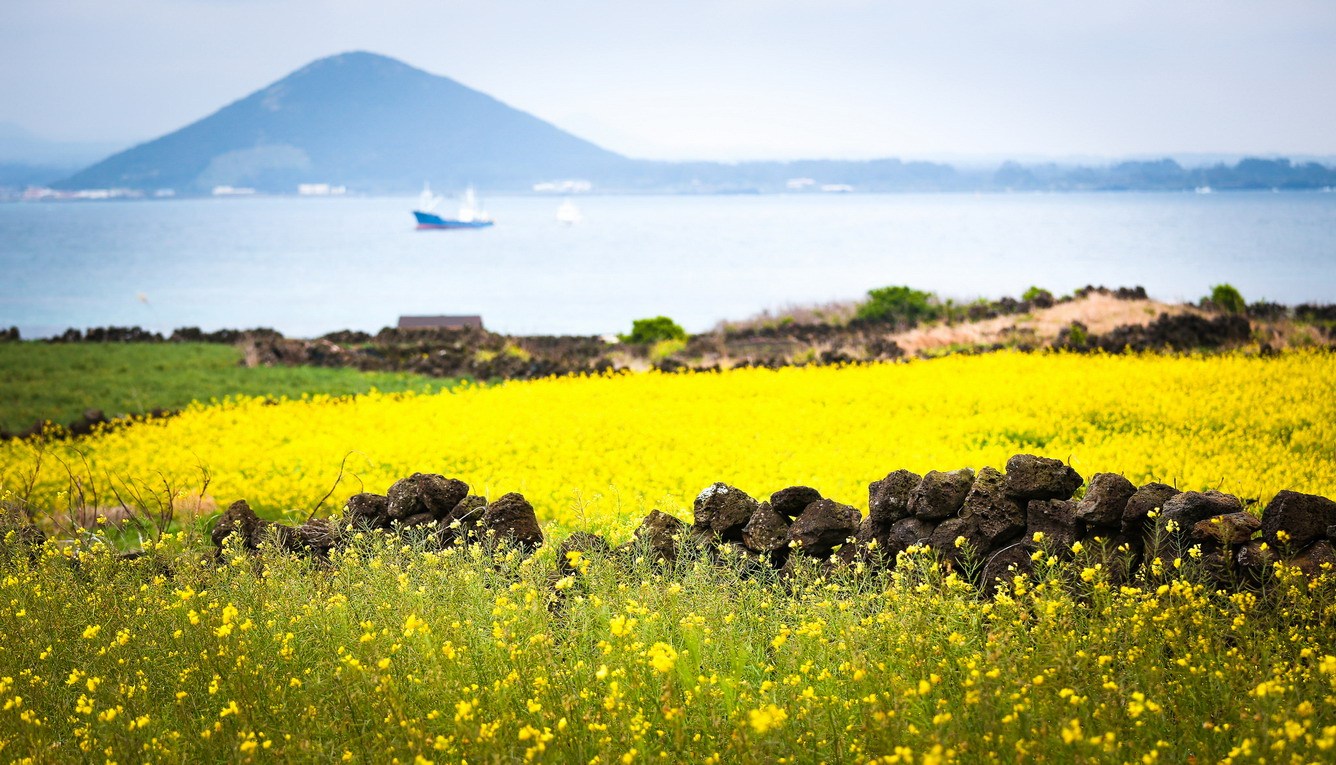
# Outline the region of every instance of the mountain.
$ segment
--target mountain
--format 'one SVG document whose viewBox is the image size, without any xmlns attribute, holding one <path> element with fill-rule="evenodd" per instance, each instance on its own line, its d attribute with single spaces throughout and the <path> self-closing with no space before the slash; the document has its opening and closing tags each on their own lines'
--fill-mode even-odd
<svg viewBox="0 0 1336 765">
<path fill-rule="evenodd" d="M 169 188 L 183 194 L 207 194 L 216 186 L 252 187 L 265 192 L 293 194 L 302 183 L 341 185 L 362 193 L 412 193 L 428 180 L 445 191 L 473 184 L 490 191 L 529 190 L 537 181 L 591 180 L 600 191 L 646 191 L 688 193 L 736 193 L 856 191 L 1087 191 L 1227 189 L 1312 189 L 1336 187 L 1336 168 L 1315 162 L 1246 158 L 1233 165 L 1184 166 L 1170 159 L 1122 162 L 1106 166 L 1004 163 L 995 170 L 886 159 L 863 161 L 810 160 L 787 162 L 663 162 L 627 159 L 448 78 L 433 75 L 384 56 L 357 51 L 321 59 L 207 117 L 167 135 L 113 155 L 53 185 L 61 189 L 131 188 L 146 191 Z M 20 186 L 59 176 L 52 167 L 0 166 L 0 186 Z M 7 133 L 0 124 L 0 148 Z"/>
<path fill-rule="evenodd" d="M 66 189 L 126 187 L 146 190 L 171 188 L 183 193 L 206 193 L 216 185 L 253 187 L 266 192 L 293 193 L 299 183 L 330 183 L 361 192 L 416 191 L 426 179 L 446 190 L 472 183 L 489 188 L 526 188 L 536 181 L 623 173 L 636 164 L 478 91 L 378 54 L 352 52 L 321 59 L 205 118 L 169 134 L 114 155 L 55 184 Z"/>
<path fill-rule="evenodd" d="M 53 167 L 66 167 L 73 170 L 104 158 L 125 147 L 125 143 L 91 142 L 77 142 L 49 140 L 34 134 L 21 126 L 10 122 L 0 122 L 0 163 Z"/>
<path fill-rule="evenodd" d="M 48 184 L 69 174 L 124 147 L 124 144 L 55 141 L 44 139 L 13 123 L 0 121 L 0 188 L 20 189 L 27 186 Z"/>
</svg>

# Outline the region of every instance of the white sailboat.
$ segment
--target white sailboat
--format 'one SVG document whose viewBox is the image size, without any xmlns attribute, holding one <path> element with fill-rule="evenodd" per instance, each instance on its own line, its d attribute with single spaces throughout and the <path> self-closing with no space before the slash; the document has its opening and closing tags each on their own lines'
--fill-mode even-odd
<svg viewBox="0 0 1336 765">
<path fill-rule="evenodd" d="M 579 209 L 572 200 L 566 199 L 558 208 L 556 212 L 556 220 L 567 225 L 573 225 L 582 221 L 583 217 Z"/>
</svg>

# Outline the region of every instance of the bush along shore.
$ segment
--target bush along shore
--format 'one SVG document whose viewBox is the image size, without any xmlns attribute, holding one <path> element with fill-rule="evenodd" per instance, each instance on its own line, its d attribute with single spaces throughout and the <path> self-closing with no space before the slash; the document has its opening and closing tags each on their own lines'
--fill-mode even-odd
<svg viewBox="0 0 1336 765">
<path fill-rule="evenodd" d="M 1054 348 L 1075 352 L 1212 351 L 1255 346 L 1261 353 L 1289 345 L 1336 346 L 1336 306 L 1311 304 L 1290 307 L 1268 302 L 1245 304 L 1235 290 L 1223 285 L 1197 305 L 1171 305 L 1150 300 L 1143 288 L 1086 287 L 1061 298 L 1034 287 L 1022 297 L 959 304 L 903 286 L 870 291 L 869 301 L 721 325 L 713 331 L 659 342 L 638 342 L 635 333 L 617 339 L 594 336 L 511 336 L 472 327 L 452 329 L 383 329 L 377 333 L 338 331 L 313 339 L 287 338 L 272 329 L 202 331 L 197 328 L 180 328 L 167 337 L 135 327 L 71 329 L 49 343 L 196 342 L 236 344 L 243 349 L 244 365 L 337 367 L 478 379 L 528 379 L 626 369 L 675 371 L 871 362 L 1008 348 L 1035 350 Z M 1128 323 L 1097 330 L 1081 319 L 1067 318 L 1063 310 L 1100 298 L 1137 306 Z M 924 346 L 914 330 L 987 325 L 987 332 L 958 331 Z M 1061 326 L 1035 326 L 1037 318 L 1061 319 Z"/>
<path fill-rule="evenodd" d="M 615 549 L 602 536 L 576 531 L 557 547 L 558 575 L 569 574 L 579 558 L 642 558 L 670 566 L 680 559 L 706 559 L 748 575 L 775 574 L 782 580 L 804 565 L 829 573 L 893 571 L 905 555 L 924 554 L 989 596 L 1017 585 L 1017 576 L 1033 577 L 1037 566 L 1082 555 L 1097 575 L 1115 584 L 1160 580 L 1185 567 L 1214 587 L 1236 591 L 1260 586 L 1280 563 L 1311 578 L 1336 570 L 1336 502 L 1321 496 L 1281 490 L 1258 515 L 1248 512 L 1242 499 L 1216 491 L 1183 491 L 1159 482 L 1138 487 L 1117 473 L 1098 473 L 1088 482 L 1060 460 L 1020 453 L 1007 460 L 1005 474 L 991 467 L 919 474 L 900 469 L 869 485 L 869 515 L 802 485 L 783 488 L 761 502 L 727 483 L 713 483 L 695 499 L 691 524 L 655 508 L 627 542 Z M 244 499 L 234 502 L 213 524 L 209 536 L 221 555 L 229 543 L 255 553 L 267 548 L 321 560 L 366 532 L 392 534 L 430 550 L 473 545 L 504 546 L 530 556 L 546 541 L 533 506 L 516 492 L 491 501 L 473 494 L 463 481 L 433 474 L 416 473 L 393 484 L 385 495 L 361 492 L 348 498 L 340 517 L 313 518 L 296 527 L 259 518 Z M 11 510 L 7 517 L 16 541 L 39 546 L 47 537 L 28 517 Z"/>
</svg>

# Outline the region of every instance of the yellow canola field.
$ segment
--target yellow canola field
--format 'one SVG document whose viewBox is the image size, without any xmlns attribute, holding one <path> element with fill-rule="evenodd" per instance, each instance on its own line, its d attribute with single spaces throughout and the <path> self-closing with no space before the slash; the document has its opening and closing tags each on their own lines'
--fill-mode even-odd
<svg viewBox="0 0 1336 765">
<path fill-rule="evenodd" d="M 717 374 L 630 374 L 471 386 L 435 395 L 370 395 L 347 399 L 319 397 L 277 403 L 248 399 L 193 406 L 181 415 L 47 447 L 33 499 L 47 507 L 68 502 L 68 468 L 102 490 L 97 501 L 109 504 L 108 477 L 161 483 L 159 473 L 183 491 L 198 489 L 201 465 L 212 476 L 208 491 L 222 505 L 242 497 L 269 516 L 303 517 L 332 486 L 346 457 L 346 473 L 327 508 L 359 490 L 384 492 L 394 480 L 419 470 L 459 477 L 490 498 L 518 490 L 534 504 L 541 518 L 568 526 L 625 533 L 653 506 L 687 517 L 695 494 L 714 481 L 727 481 L 760 498 L 786 485 L 805 484 L 866 511 L 868 483 L 899 467 L 917 471 L 1003 465 L 1012 453 L 1027 452 L 1068 460 L 1087 479 L 1096 472 L 1119 471 L 1138 484 L 1157 479 L 1187 489 L 1214 488 L 1264 502 L 1282 488 L 1336 496 L 1336 354 L 1295 352 L 1278 357 L 1085 356 L 1003 353 L 871 366 L 741 370 Z M 4 489 L 19 493 L 38 460 L 31 444 L 0 444 Z"/>
</svg>

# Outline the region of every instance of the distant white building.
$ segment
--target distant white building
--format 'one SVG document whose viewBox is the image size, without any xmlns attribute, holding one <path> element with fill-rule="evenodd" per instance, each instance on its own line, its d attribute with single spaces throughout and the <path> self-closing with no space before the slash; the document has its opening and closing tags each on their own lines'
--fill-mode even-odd
<svg viewBox="0 0 1336 765">
<path fill-rule="evenodd" d="M 789 191 L 800 191 L 812 188 L 817 182 L 811 178 L 792 178 L 787 181 L 786 186 Z"/>
<path fill-rule="evenodd" d="M 256 189 L 249 187 L 236 187 L 228 185 L 220 185 L 212 187 L 212 196 L 247 196 L 256 194 Z"/>
<path fill-rule="evenodd" d="M 586 193 L 592 189 L 592 183 L 586 180 L 572 179 L 541 182 L 533 184 L 532 191 L 539 193 Z"/>
<path fill-rule="evenodd" d="M 340 196 L 346 194 L 346 186 L 341 185 L 333 186 L 327 183 L 304 183 L 298 185 L 298 194 L 302 196 Z"/>
</svg>

